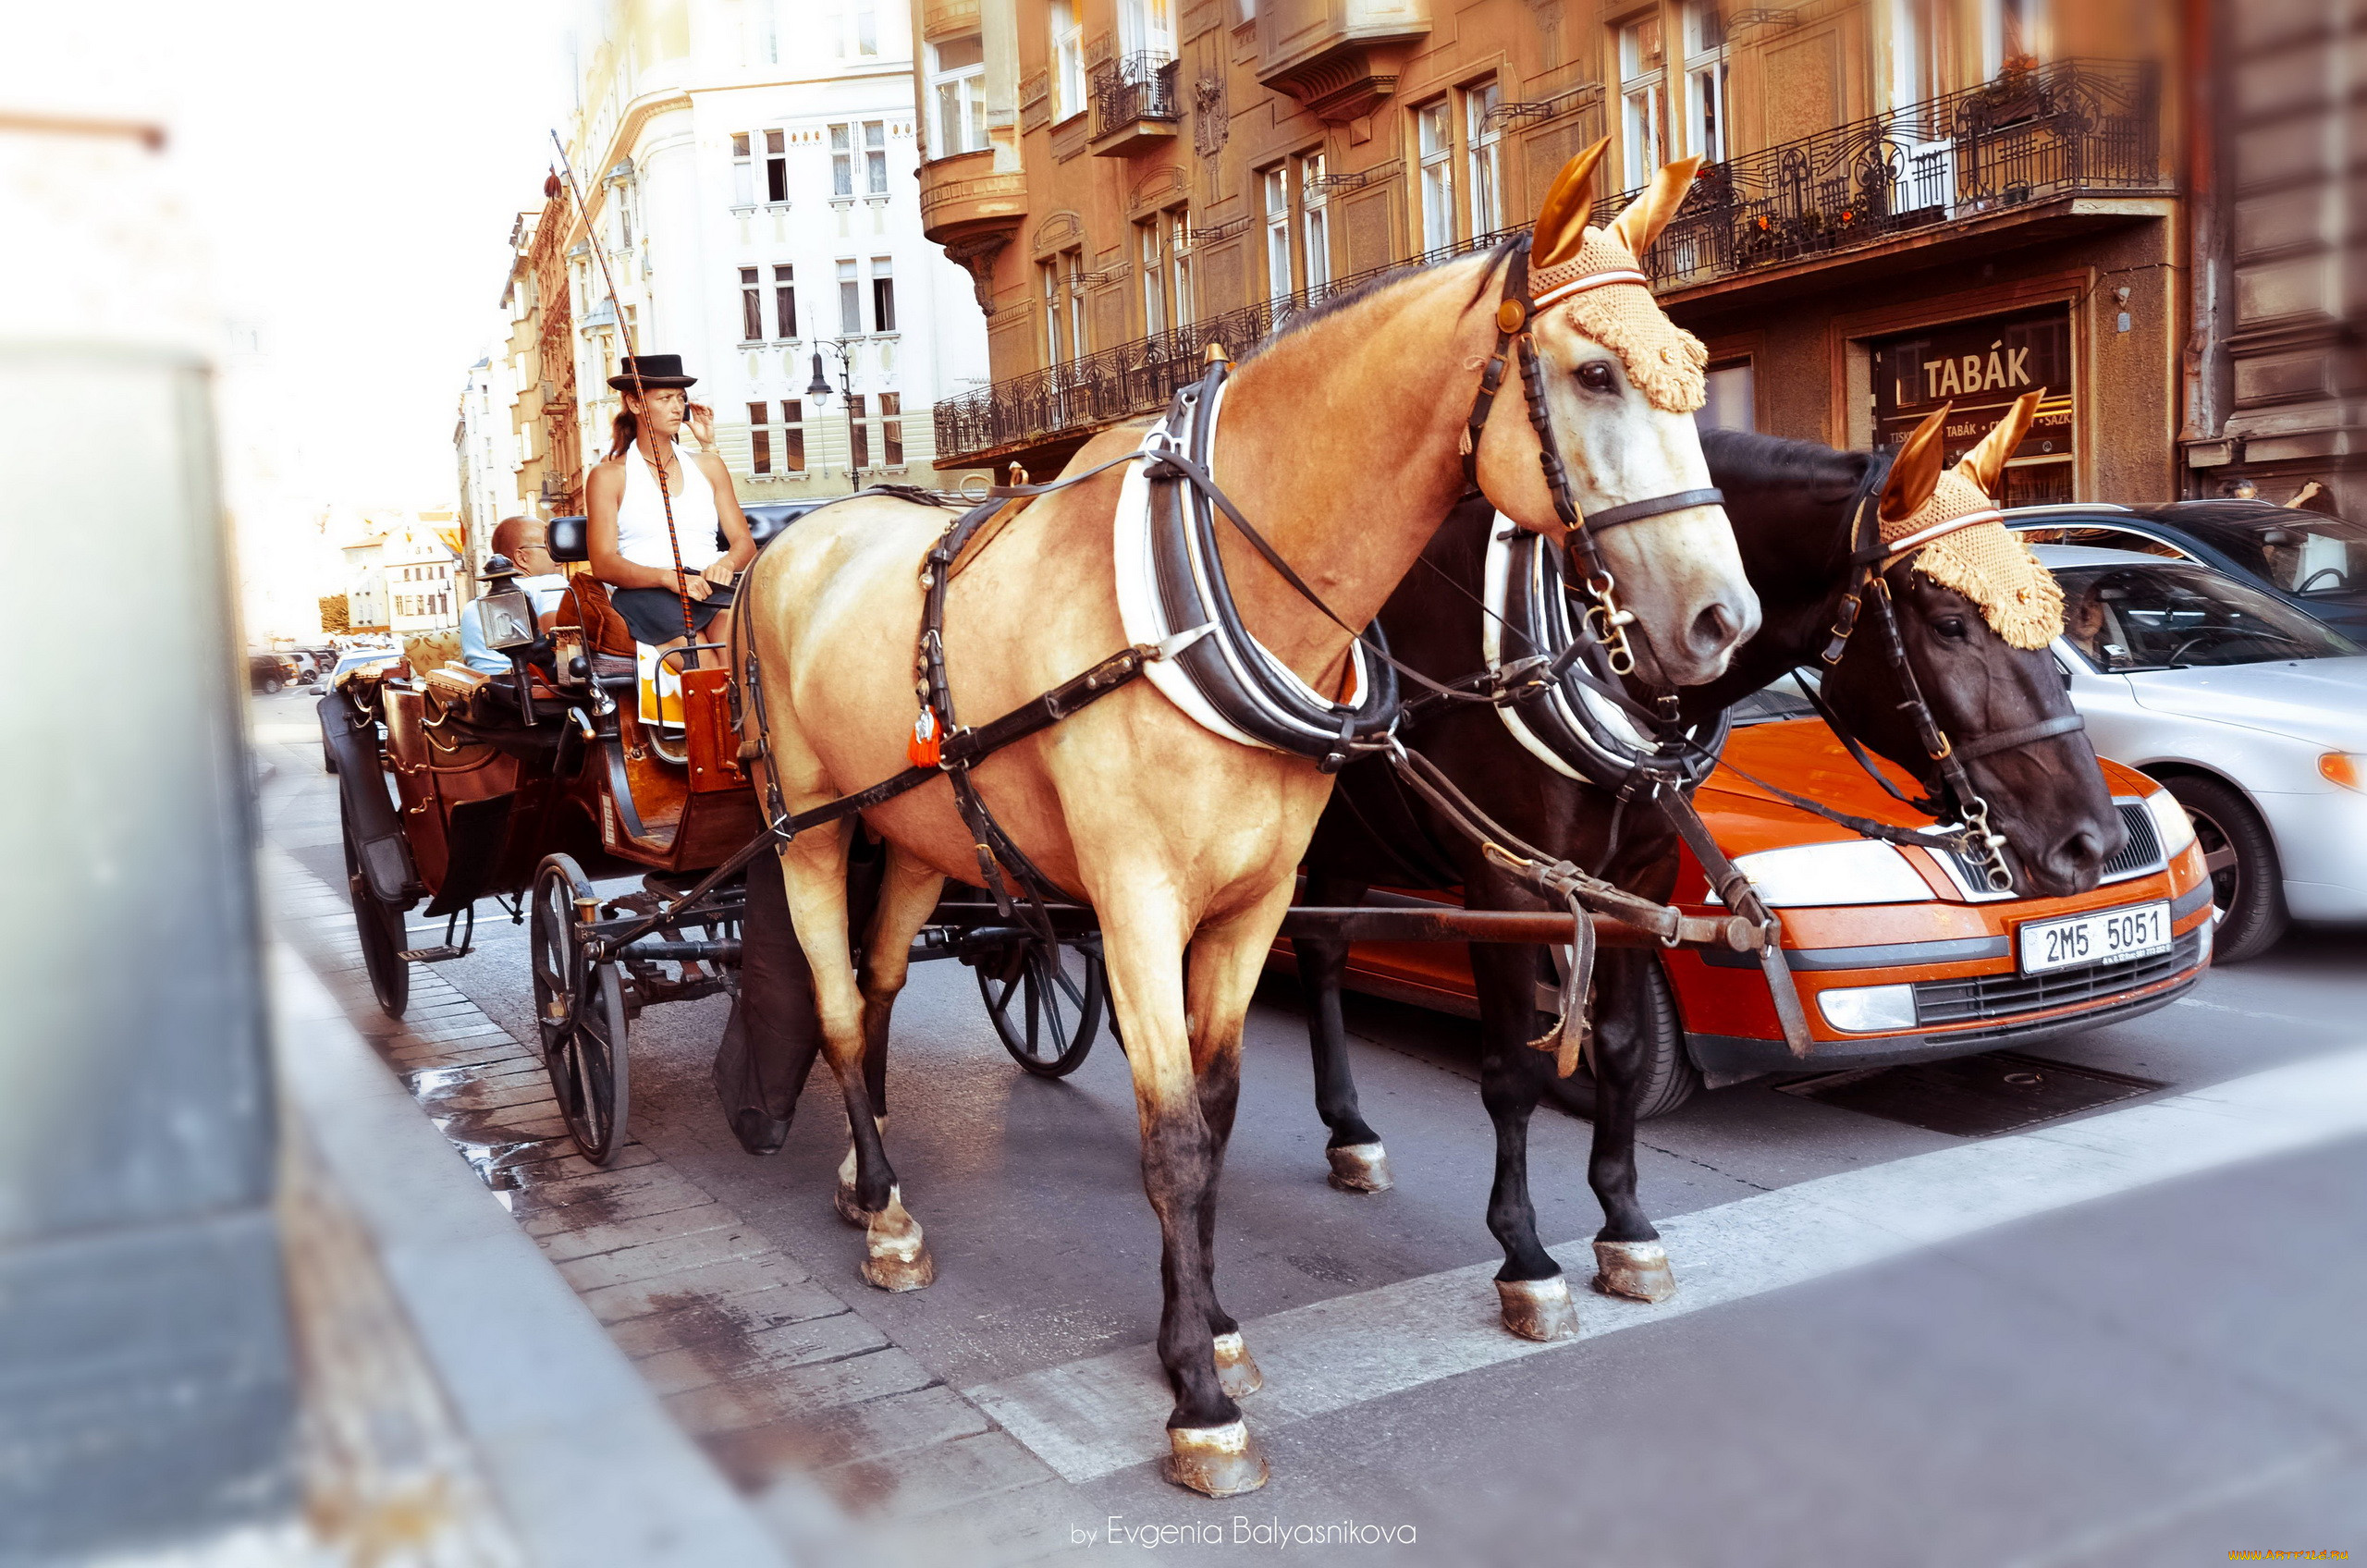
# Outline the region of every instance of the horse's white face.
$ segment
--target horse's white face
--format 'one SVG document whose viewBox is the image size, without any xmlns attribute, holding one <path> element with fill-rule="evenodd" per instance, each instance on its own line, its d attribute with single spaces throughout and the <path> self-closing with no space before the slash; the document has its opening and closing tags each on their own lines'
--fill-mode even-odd
<svg viewBox="0 0 2367 1568">
<path fill-rule="evenodd" d="M 1615 582 L 1618 603 L 1637 618 L 1629 633 L 1642 680 L 1677 687 L 1706 683 L 1723 674 L 1735 649 L 1760 629 L 1760 611 L 1723 507 L 1706 506 L 1681 509 L 1615 527 L 1595 536 L 1596 549 Z M 1576 503 L 1584 516 L 1635 502 L 1711 486 L 1693 417 L 1656 408 L 1632 383 L 1619 355 L 1577 330 L 1560 312 L 1548 312 L 1534 324 L 1549 411 Z M 1529 527 L 1541 526 L 1551 517 L 1549 500 L 1542 519 L 1514 515 Z M 1516 386 L 1509 400 L 1526 423 Z M 1533 493 L 1546 494 L 1539 479 Z"/>
</svg>

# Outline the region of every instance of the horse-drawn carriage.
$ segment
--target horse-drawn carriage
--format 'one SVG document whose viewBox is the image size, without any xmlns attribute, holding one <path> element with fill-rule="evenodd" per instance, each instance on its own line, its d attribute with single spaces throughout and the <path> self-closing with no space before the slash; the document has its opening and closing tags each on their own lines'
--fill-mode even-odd
<svg viewBox="0 0 2367 1568">
<path fill-rule="evenodd" d="M 550 524 L 550 553 L 575 571 L 558 624 L 541 632 L 521 594 L 500 592 L 508 566 L 496 559 L 492 592 L 463 612 L 480 617 L 487 646 L 511 655 L 511 673 L 495 676 L 457 662 L 414 669 L 408 661 L 351 672 L 319 703 L 325 746 L 337 778 L 348 880 L 368 974 L 380 1007 L 397 1018 L 407 1009 L 410 964 L 459 959 L 472 949 L 476 901 L 490 897 L 528 925 L 539 1040 L 571 1136 L 587 1158 L 605 1163 L 623 1143 L 630 1098 L 628 1030 L 644 1007 L 728 991 L 739 961 L 744 868 L 690 901 L 695 884 L 761 835 L 765 822 L 740 754 L 726 670 L 683 667 L 685 652 L 717 653 L 712 644 L 632 658 L 601 649 L 598 588 L 580 574 L 587 554 L 583 518 L 558 518 Z M 975 967 L 987 1013 L 1013 1059 L 1034 1073 L 1062 1075 L 1084 1060 L 1104 1016 L 1106 993 L 1095 935 L 1068 917 L 1054 946 L 999 917 L 992 903 L 956 893 L 914 945 L 914 959 L 956 958 Z M 761 546 L 807 508 L 750 507 L 749 524 Z M 593 957 L 588 942 L 649 926 L 607 957 Z M 596 887 L 637 875 L 638 888 Z"/>
</svg>

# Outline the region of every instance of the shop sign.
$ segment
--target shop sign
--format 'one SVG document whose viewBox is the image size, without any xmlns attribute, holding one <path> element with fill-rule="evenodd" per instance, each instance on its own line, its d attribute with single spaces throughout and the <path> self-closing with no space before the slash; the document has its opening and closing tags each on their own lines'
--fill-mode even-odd
<svg viewBox="0 0 2367 1568">
<path fill-rule="evenodd" d="M 2031 312 L 1943 325 L 1872 342 L 1876 437 L 1883 446 L 1897 446 L 1930 414 L 1944 405 L 1953 409 L 1944 432 L 1945 461 L 1953 464 L 1991 430 L 2016 398 L 2035 388 L 2045 392 L 2030 433 L 2014 453 L 2014 460 L 2069 464 L 2076 438 L 2068 306 L 2056 305 Z"/>
</svg>

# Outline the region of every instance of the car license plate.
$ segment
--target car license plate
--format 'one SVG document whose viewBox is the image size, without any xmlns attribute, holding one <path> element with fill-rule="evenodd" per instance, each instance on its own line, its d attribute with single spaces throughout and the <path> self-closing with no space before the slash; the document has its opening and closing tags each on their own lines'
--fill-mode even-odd
<svg viewBox="0 0 2367 1568">
<path fill-rule="evenodd" d="M 2026 923 L 2018 926 L 2018 973 L 2029 975 L 2080 965 L 2121 962 L 2168 950 L 2172 945 L 2168 905 L 2165 901 L 2055 920 Z"/>
</svg>

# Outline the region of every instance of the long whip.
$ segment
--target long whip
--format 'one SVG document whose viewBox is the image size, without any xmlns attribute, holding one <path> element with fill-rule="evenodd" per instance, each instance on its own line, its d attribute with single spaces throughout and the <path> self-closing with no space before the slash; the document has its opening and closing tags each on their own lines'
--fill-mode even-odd
<svg viewBox="0 0 2367 1568">
<path fill-rule="evenodd" d="M 635 396 L 645 402 L 647 391 L 640 368 L 637 340 L 632 327 L 624 315 L 603 244 L 595 229 L 563 143 L 555 129 L 550 131 L 563 176 L 586 232 L 586 241 L 598 264 L 612 310 L 624 338 Z M 667 478 L 667 463 L 654 463 L 674 566 L 676 594 L 681 613 L 686 645 L 696 644 L 697 638 Z M 636 445 L 640 445 L 642 434 L 637 422 Z"/>
</svg>

